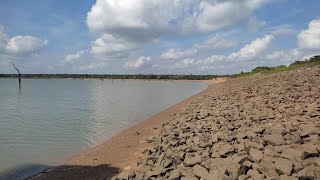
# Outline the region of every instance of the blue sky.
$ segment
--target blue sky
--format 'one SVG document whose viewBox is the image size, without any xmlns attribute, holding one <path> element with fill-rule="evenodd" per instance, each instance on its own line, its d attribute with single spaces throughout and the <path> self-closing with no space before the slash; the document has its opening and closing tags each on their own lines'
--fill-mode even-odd
<svg viewBox="0 0 320 180">
<path fill-rule="evenodd" d="M 23 73 L 148 73 L 179 74 L 222 74 L 233 73 L 254 68 L 254 66 L 287 64 L 320 53 L 320 14 L 318 9 L 320 2 L 316 0 L 303 1 L 299 0 L 241 0 L 237 1 L 227 0 L 92 0 L 80 1 L 38 0 L 23 1 L 13 0 L 1 0 L 0 5 L 0 73 L 15 73 L 7 59 L 12 58 L 20 68 Z"/>
</svg>

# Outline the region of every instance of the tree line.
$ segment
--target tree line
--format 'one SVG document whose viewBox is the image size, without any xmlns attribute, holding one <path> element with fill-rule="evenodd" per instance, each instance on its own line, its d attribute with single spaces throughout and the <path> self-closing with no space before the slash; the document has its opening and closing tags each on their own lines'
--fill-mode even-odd
<svg viewBox="0 0 320 180">
<path fill-rule="evenodd" d="M 23 78 L 33 78 L 37 79 L 37 78 L 41 79 L 58 78 L 62 78 L 66 79 L 66 78 L 87 79 L 91 78 L 94 79 L 144 79 L 149 80 L 153 79 L 162 80 L 209 80 L 214 78 L 223 77 L 228 77 L 228 75 L 195 75 L 191 74 L 187 75 L 165 75 L 145 74 L 137 74 L 133 75 L 127 74 L 128 75 L 122 74 L 71 74 L 21 74 L 22 79 Z M 0 74 L 0 78 L 16 78 L 19 76 L 16 74 Z"/>
</svg>

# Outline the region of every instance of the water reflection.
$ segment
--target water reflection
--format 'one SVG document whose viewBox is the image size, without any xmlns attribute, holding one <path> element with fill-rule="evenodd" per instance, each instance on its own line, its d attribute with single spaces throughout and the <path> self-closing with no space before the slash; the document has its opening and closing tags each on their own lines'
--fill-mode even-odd
<svg viewBox="0 0 320 180">
<path fill-rule="evenodd" d="M 184 82 L 175 83 L 159 81 L 119 80 L 65 80 L 57 79 L 46 80 L 24 79 L 23 91 L 15 91 L 17 88 L 15 80 L 5 79 L 0 79 L 0 163 L 0 172 L 5 169 L 12 168 L 24 164 L 53 164 L 62 160 L 76 153 L 103 142 L 107 138 L 176 103 L 181 100 L 206 88 L 207 84 Z"/>
</svg>

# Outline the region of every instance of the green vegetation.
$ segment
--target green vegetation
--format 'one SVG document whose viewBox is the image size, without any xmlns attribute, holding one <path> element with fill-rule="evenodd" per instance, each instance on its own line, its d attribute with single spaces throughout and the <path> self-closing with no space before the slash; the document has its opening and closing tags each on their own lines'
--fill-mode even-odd
<svg viewBox="0 0 320 180">
<path fill-rule="evenodd" d="M 231 77 L 240 77 L 252 75 L 257 74 L 273 74 L 288 71 L 293 70 L 299 68 L 305 67 L 309 67 L 320 66 L 320 55 L 317 55 L 303 61 L 296 61 L 288 66 L 282 65 L 280 65 L 275 67 L 271 67 L 263 66 L 254 68 L 251 72 L 242 72 L 238 74 L 231 75 Z"/>
<path fill-rule="evenodd" d="M 143 79 L 147 80 L 151 79 L 164 80 L 207 80 L 219 77 L 226 77 L 228 76 L 210 75 L 191 75 L 193 74 L 187 75 L 156 75 L 152 74 L 146 75 L 143 74 L 129 75 L 109 74 L 21 74 L 22 78 L 39 78 L 43 79 L 48 78 L 68 78 L 87 79 L 91 78 L 96 79 Z M 0 74 L 0 78 L 15 78 L 18 76 L 15 74 Z"/>
<path fill-rule="evenodd" d="M 138 74 L 132 75 L 128 74 L 124 75 L 116 74 L 21 74 L 22 79 L 23 78 L 67 78 L 90 79 L 90 78 L 97 79 L 142 79 L 149 80 L 153 79 L 162 80 L 207 80 L 220 77 L 234 77 L 232 78 L 246 76 L 257 74 L 272 74 L 287 71 L 293 70 L 298 68 L 307 67 L 320 66 L 320 55 L 317 55 L 303 61 L 296 61 L 288 66 L 282 65 L 274 67 L 263 66 L 254 68 L 251 72 L 242 72 L 238 74 L 231 75 L 192 75 L 194 74 L 186 75 L 166 75 L 144 74 Z M 16 74 L 0 74 L 0 78 L 16 78 L 19 76 Z"/>
</svg>

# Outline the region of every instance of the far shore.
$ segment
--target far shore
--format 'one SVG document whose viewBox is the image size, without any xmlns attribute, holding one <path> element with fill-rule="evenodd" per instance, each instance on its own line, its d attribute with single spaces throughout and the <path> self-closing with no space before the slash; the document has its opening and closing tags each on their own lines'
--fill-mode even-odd
<svg viewBox="0 0 320 180">
<path fill-rule="evenodd" d="M 220 83 L 225 81 L 230 77 L 216 77 L 218 78 L 214 78 L 207 80 L 192 80 L 184 79 L 178 80 L 172 79 L 174 80 L 168 79 L 116 79 L 98 78 L 21 78 L 24 79 L 57 79 L 74 80 L 97 80 L 101 81 L 106 80 L 127 81 L 131 80 L 146 81 L 157 81 L 174 82 L 204 82 L 210 85 L 211 84 Z M 3 78 L 5 77 L 0 77 L 0 79 L 19 79 L 15 77 L 9 77 Z"/>
<path fill-rule="evenodd" d="M 209 90 L 211 85 L 214 84 L 223 82 L 228 79 L 223 77 L 220 78 L 214 78 L 210 80 L 175 80 L 173 81 L 202 82 L 208 83 L 208 88 L 200 93 L 196 94 L 161 112 L 122 132 L 103 143 L 82 153 L 76 155 L 65 161 L 61 165 L 49 170 L 43 172 L 31 178 L 32 179 L 77 179 L 81 178 L 92 179 L 96 179 L 102 177 L 109 179 L 123 170 L 134 169 L 138 160 L 141 151 L 150 146 L 150 144 L 146 142 L 146 139 L 159 135 L 163 123 L 167 122 L 171 116 L 178 113 L 183 108 L 196 99 L 204 95 Z M 90 171 L 87 171 L 88 167 L 90 167 Z"/>
</svg>

